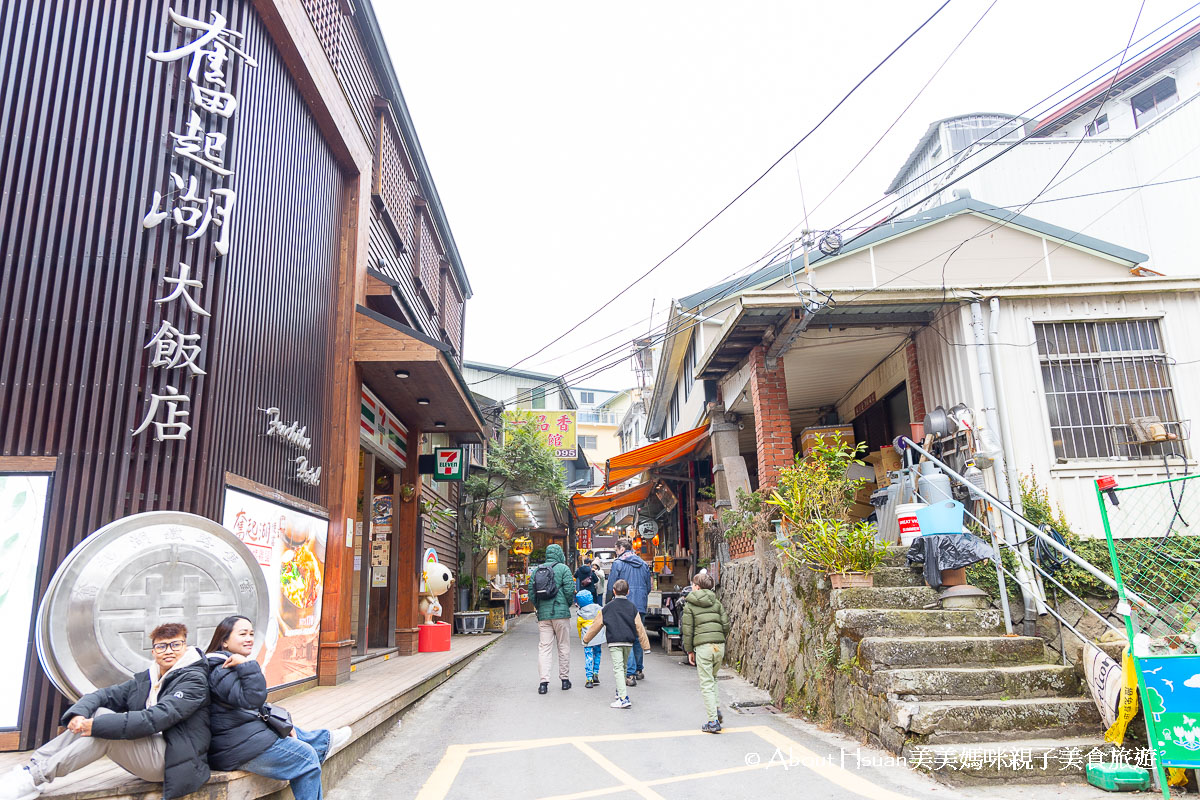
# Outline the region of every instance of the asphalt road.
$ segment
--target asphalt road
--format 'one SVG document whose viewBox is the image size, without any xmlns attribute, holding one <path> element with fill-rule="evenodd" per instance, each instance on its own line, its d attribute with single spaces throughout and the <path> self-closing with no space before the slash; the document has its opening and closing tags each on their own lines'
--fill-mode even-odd
<svg viewBox="0 0 1200 800">
<path fill-rule="evenodd" d="M 572 690 L 562 691 L 554 680 L 547 696 L 537 695 L 537 620 L 525 617 L 456 676 L 411 708 L 401 723 L 352 768 L 327 795 L 330 800 L 360 800 L 364 798 L 580 798 L 591 797 L 693 800 L 697 797 L 750 798 L 803 796 L 807 800 L 899 800 L 903 798 L 1093 798 L 1103 794 L 1084 786 L 1005 786 L 974 790 L 953 789 L 888 761 L 889 755 L 755 705 L 740 710 L 731 704 L 763 704 L 770 699 L 730 671 L 723 671 L 720 683 L 726 730 L 718 736 L 699 732 L 705 718 L 694 669 L 679 655 L 665 656 L 657 645 L 645 661 L 646 680 L 630 690 L 633 707 L 629 710 L 609 709 L 613 691 L 610 662 L 604 657 L 600 688 L 584 689 L 582 646 L 576 641 L 571 652 Z"/>
</svg>

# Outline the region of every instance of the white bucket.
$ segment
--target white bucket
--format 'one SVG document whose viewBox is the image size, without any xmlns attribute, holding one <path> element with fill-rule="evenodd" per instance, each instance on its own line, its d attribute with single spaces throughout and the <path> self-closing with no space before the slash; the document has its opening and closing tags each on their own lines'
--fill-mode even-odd
<svg viewBox="0 0 1200 800">
<path fill-rule="evenodd" d="M 917 511 L 926 507 L 925 503 L 909 503 L 898 505 L 896 509 L 901 545 L 906 547 L 911 545 L 915 538 L 921 535 L 920 526 L 916 515 Z"/>
</svg>

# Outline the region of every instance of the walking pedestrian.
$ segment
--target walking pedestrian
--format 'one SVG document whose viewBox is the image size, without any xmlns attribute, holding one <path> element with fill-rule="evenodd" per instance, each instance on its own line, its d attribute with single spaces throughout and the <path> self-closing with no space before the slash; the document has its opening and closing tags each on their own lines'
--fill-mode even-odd
<svg viewBox="0 0 1200 800">
<path fill-rule="evenodd" d="M 106 756 L 127 771 L 147 782 L 162 783 L 162 798 L 172 800 L 194 792 L 208 780 L 210 773 L 207 755 L 210 742 L 208 672 L 203 653 L 196 647 L 187 648 L 187 627 L 180 623 L 163 623 L 150 633 L 154 661 L 148 670 L 138 673 L 129 681 L 86 694 L 63 714 L 60 722 L 68 729 L 35 751 L 29 763 L 0 778 L 0 797 L 4 800 L 31 800 L 39 796 L 47 783 L 71 773 Z"/>
<path fill-rule="evenodd" d="M 585 673 L 586 679 L 585 688 L 592 688 L 599 685 L 599 670 L 602 646 L 605 642 L 605 635 L 602 630 L 591 644 L 583 643 L 585 662 Z M 576 603 L 578 607 L 577 618 L 577 628 L 582 642 L 585 633 L 594 623 L 601 610 L 600 606 L 594 602 L 591 592 L 584 590 L 576 593 Z"/>
<path fill-rule="evenodd" d="M 596 576 L 596 590 L 593 594 L 594 602 L 603 606 L 606 582 L 606 578 L 602 569 L 597 562 L 593 561 L 593 565 Z"/>
<path fill-rule="evenodd" d="M 588 644 L 603 632 L 606 638 L 612 663 L 616 688 L 616 697 L 610 708 L 627 709 L 631 707 L 627 685 L 624 681 L 626 665 L 633 642 L 640 642 L 644 649 L 649 649 L 649 640 L 640 615 L 628 597 L 629 585 L 625 580 L 619 579 L 612 582 L 613 596 L 598 613 L 593 623 L 584 635 L 583 642 Z"/>
<path fill-rule="evenodd" d="M 610 584 L 615 587 L 616 581 L 623 580 L 628 584 L 628 597 L 642 616 L 647 613 L 648 598 L 651 588 L 651 570 L 645 561 L 633 551 L 631 538 L 621 536 L 616 543 L 617 557 L 611 566 L 608 577 Z M 644 659 L 644 648 L 640 641 L 635 640 L 626 667 L 625 683 L 630 686 L 636 686 L 637 681 L 644 679 L 643 663 Z M 614 592 L 610 590 L 608 597 L 612 596 Z"/>
<path fill-rule="evenodd" d="M 708 719 L 700 730 L 710 733 L 720 733 L 723 719 L 719 706 L 717 674 L 724 658 L 726 640 L 730 630 L 730 623 L 726 610 L 713 591 L 714 581 L 707 573 L 702 572 L 692 577 L 692 588 L 686 597 L 680 625 L 684 650 L 688 653 L 688 662 L 697 667 L 701 693 Z"/>
<path fill-rule="evenodd" d="M 595 596 L 597 590 L 596 585 L 597 576 L 593 567 L 593 561 L 589 558 L 585 558 L 574 574 L 576 585 L 576 594 L 580 591 L 587 591 Z"/>
<path fill-rule="evenodd" d="M 235 615 L 226 618 L 218 624 L 207 650 L 210 670 L 209 684 L 212 700 L 209 723 L 213 734 L 208 760 L 213 768 L 228 771 L 240 769 L 269 778 L 289 781 L 295 800 L 322 800 L 322 764 L 329 754 L 344 746 L 351 738 L 350 727 L 307 731 L 295 727 L 284 736 L 264 722 L 262 710 L 267 698 L 266 679 L 258 662 L 249 658 L 254 646 L 254 624 L 245 616 Z"/>
<path fill-rule="evenodd" d="M 539 637 L 539 694 L 546 694 L 548 690 L 552 648 L 556 645 L 557 649 L 559 674 L 562 690 L 570 690 L 569 670 L 570 654 L 569 623 L 574 595 L 574 576 L 567 565 L 561 545 L 551 544 L 546 549 L 546 561 L 535 570 L 529 581 L 529 594 L 534 601 L 538 619 Z"/>
</svg>

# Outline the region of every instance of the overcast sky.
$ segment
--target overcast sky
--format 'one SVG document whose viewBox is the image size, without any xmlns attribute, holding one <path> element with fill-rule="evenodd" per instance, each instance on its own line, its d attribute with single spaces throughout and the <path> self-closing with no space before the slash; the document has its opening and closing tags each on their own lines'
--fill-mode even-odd
<svg viewBox="0 0 1200 800">
<path fill-rule="evenodd" d="M 801 186 L 812 229 L 828 229 L 880 198 L 931 120 L 973 111 L 1019 113 L 1124 48 L 1139 9 L 1135 0 L 999 0 L 946 66 L 866 161 L 820 207 L 816 207 L 891 124 L 990 4 L 982 0 L 955 0 L 850 99 L 811 139 L 699 237 L 600 315 L 580 326 L 581 320 L 677 246 L 807 132 L 856 82 L 941 4 L 942 0 L 864 1 L 850 3 L 661 1 L 588 3 L 475 0 L 374 0 L 392 59 L 475 293 L 467 309 L 466 358 L 509 366 L 571 329 L 571 333 L 523 366 L 560 375 L 647 329 L 652 301 L 660 324 L 669 302 L 718 282 L 764 255 L 802 221 Z M 1139 37 L 1187 8 L 1180 0 L 1147 0 L 1137 29 Z M 632 384 L 634 376 L 625 364 L 580 382 L 613 389 Z"/>
</svg>

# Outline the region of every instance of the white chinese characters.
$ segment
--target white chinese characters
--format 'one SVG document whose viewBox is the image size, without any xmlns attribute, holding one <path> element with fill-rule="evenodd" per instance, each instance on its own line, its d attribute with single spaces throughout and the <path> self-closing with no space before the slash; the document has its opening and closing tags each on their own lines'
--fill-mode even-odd
<svg viewBox="0 0 1200 800">
<path fill-rule="evenodd" d="M 148 231 L 166 222 L 185 230 L 187 241 L 210 235 L 218 259 L 229 254 L 236 194 L 231 184 L 235 172 L 227 165 L 228 134 L 223 130 L 238 108 L 238 100 L 230 88 L 228 68 L 235 59 L 249 67 L 258 67 L 257 61 L 242 48 L 243 34 L 230 28 L 226 17 L 213 10 L 210 21 L 191 18 L 168 8 L 168 15 L 173 25 L 185 32 L 185 42 L 172 49 L 147 54 L 149 59 L 161 63 L 187 61 L 186 88 L 191 106 L 182 130 L 170 132 L 171 151 L 176 161 L 165 192 L 154 191 L 150 206 L 141 223 Z M 142 349 L 149 351 L 149 366 L 193 379 L 208 374 L 201 365 L 204 351 L 201 333 L 189 330 L 193 325 L 161 319 L 157 330 Z M 176 386 L 167 385 L 161 392 L 151 393 L 144 420 L 132 433 L 136 436 L 152 428 L 156 441 L 185 440 L 192 427 L 187 422 L 192 397 Z M 164 316 L 181 304 L 187 308 L 184 317 L 194 323 L 211 316 L 199 299 L 204 288 L 202 263 L 197 270 L 182 261 L 162 280 L 168 287 L 163 296 L 154 299 Z"/>
</svg>

